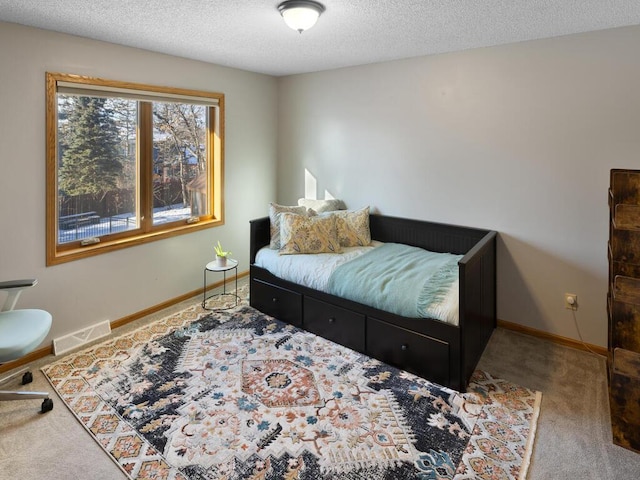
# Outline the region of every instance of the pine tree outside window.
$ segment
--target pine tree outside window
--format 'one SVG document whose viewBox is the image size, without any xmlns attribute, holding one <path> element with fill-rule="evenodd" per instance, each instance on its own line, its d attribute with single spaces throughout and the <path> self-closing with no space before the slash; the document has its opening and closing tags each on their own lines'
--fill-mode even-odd
<svg viewBox="0 0 640 480">
<path fill-rule="evenodd" d="M 223 224 L 223 140 L 224 98 L 223 94 L 127 83 L 65 74 L 47 73 L 47 266 L 150 241 Z"/>
</svg>

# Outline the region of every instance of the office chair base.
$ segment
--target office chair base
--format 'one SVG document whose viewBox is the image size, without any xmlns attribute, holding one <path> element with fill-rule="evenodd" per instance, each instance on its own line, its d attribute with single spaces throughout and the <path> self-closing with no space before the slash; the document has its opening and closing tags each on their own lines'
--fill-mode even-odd
<svg viewBox="0 0 640 480">
<path fill-rule="evenodd" d="M 1 385 L 10 381 L 14 378 L 22 374 L 21 385 L 27 385 L 33 381 L 33 373 L 26 368 L 22 369 L 17 371 L 10 375 L 4 377 L 0 379 L 0 385 Z"/>
<path fill-rule="evenodd" d="M 41 405 L 41 413 L 45 413 L 52 410 L 53 408 L 53 403 L 52 399 L 48 398 L 44 399 Z"/>
<path fill-rule="evenodd" d="M 0 401 L 24 400 L 37 399 L 43 399 L 41 406 L 41 413 L 45 413 L 53 409 L 53 402 L 48 392 L 18 391 L 0 391 Z M 9 380 L 23 373 L 22 377 L 21 384 L 25 385 L 33 381 L 33 376 L 31 372 L 24 369 L 22 369 L 9 376 L 4 378 L 0 383 L 5 383 Z"/>
<path fill-rule="evenodd" d="M 28 371 L 23 375 L 21 383 L 23 385 L 25 385 L 32 382 L 33 380 L 33 376 L 31 372 L 29 371 Z"/>
<path fill-rule="evenodd" d="M 0 391 L 0 401 L 26 400 L 35 399 L 43 399 L 41 406 L 41 413 L 45 413 L 53 409 L 53 402 L 51 398 L 49 398 L 49 392 L 17 391 Z"/>
<path fill-rule="evenodd" d="M 44 399 L 49 398 L 50 393 L 46 392 L 22 391 L 0 391 L 0 401 L 26 400 L 31 399 Z"/>
</svg>

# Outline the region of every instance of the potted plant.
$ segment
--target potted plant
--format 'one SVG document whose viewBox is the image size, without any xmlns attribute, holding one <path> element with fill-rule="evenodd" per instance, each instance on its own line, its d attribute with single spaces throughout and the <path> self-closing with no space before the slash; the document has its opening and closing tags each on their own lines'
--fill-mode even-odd
<svg viewBox="0 0 640 480">
<path fill-rule="evenodd" d="M 213 246 L 216 254 L 216 265 L 220 267 L 225 267 L 227 264 L 227 257 L 233 253 L 229 251 L 225 251 L 222 247 L 220 241 L 218 241 L 217 245 Z"/>
</svg>

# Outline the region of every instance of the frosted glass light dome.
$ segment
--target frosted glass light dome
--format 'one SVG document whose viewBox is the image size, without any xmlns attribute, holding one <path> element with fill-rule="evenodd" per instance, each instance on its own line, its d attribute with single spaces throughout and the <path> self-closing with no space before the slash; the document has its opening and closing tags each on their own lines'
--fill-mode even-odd
<svg viewBox="0 0 640 480">
<path fill-rule="evenodd" d="M 325 9 L 323 5 L 317 2 L 309 0 L 289 0 L 280 4 L 278 8 L 286 24 L 291 28 L 301 33 L 306 30 L 314 26 L 320 15 Z"/>
</svg>

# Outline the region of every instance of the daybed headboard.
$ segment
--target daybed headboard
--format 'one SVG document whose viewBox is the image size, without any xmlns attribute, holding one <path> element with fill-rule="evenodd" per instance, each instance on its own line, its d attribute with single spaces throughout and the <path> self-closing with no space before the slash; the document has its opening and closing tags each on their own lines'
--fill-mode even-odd
<svg viewBox="0 0 640 480">
<path fill-rule="evenodd" d="M 270 220 L 268 216 L 256 219 L 250 221 L 250 264 L 254 263 L 257 252 L 263 247 L 270 243 Z"/>
</svg>

